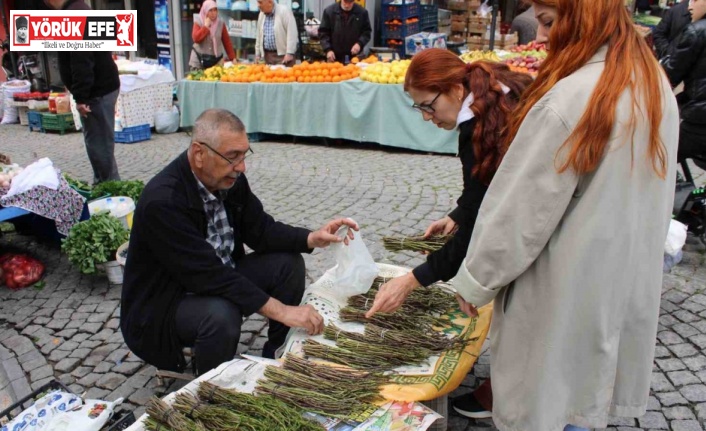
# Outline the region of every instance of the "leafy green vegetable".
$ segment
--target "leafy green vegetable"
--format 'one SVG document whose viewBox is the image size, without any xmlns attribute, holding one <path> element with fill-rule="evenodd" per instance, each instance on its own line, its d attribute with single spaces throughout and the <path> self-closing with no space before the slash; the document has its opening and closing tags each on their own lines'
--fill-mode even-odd
<svg viewBox="0 0 706 431">
<path fill-rule="evenodd" d="M 91 199 L 94 199 L 102 197 L 108 194 L 114 197 L 121 196 L 130 197 L 136 204 L 144 188 L 144 182 L 137 180 L 121 181 L 108 181 L 97 184 L 93 189 L 91 195 Z"/>
<path fill-rule="evenodd" d="M 85 274 L 91 274 L 96 272 L 96 264 L 104 263 L 115 259 L 115 253 L 120 246 L 128 240 L 129 233 L 118 219 L 106 212 L 93 215 L 90 219 L 74 225 L 62 245 L 62 250 L 67 253 L 69 261 Z"/>
<path fill-rule="evenodd" d="M 38 290 L 42 290 L 46 285 L 46 282 L 43 280 L 34 284 L 33 287 Z"/>
<path fill-rule="evenodd" d="M 92 186 L 85 182 L 77 179 L 73 177 L 66 173 L 62 173 L 64 178 L 70 186 L 77 190 L 86 191 L 90 191 L 92 190 Z"/>
</svg>

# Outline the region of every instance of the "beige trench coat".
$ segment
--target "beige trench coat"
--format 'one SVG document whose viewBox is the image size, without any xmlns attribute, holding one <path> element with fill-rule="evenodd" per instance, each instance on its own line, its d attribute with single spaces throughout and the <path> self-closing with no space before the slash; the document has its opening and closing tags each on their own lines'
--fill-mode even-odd
<svg viewBox="0 0 706 431">
<path fill-rule="evenodd" d="M 560 431 L 568 424 L 589 428 L 606 428 L 608 415 L 635 417 L 645 413 L 649 393 L 662 283 L 663 252 L 674 195 L 679 120 L 676 102 L 665 77 L 663 81 L 663 118 L 660 131 L 668 156 L 666 181 L 657 176 L 647 158 L 649 127 L 641 118 L 631 146 L 631 136 L 623 127 L 630 119 L 631 96 L 626 92 L 619 102 L 609 150 L 595 172 L 577 177 L 571 170 L 558 175 L 554 155 L 580 119 L 596 86 L 612 84 L 598 80 L 604 68 L 607 48 L 603 46 L 586 65 L 551 89 L 528 114 L 491 184 L 480 209 L 466 259 L 453 283 L 465 300 L 480 306 L 495 300 L 491 335 L 491 372 L 494 401 L 493 418 L 499 430 Z"/>
</svg>

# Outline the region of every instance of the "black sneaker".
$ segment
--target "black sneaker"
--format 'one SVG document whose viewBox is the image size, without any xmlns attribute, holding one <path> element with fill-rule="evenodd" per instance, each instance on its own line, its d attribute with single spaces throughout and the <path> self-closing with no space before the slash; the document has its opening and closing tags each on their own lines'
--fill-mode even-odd
<svg viewBox="0 0 706 431">
<path fill-rule="evenodd" d="M 468 394 L 457 397 L 453 400 L 453 409 L 461 415 L 470 418 L 477 419 L 492 418 L 492 413 L 481 406 L 472 393 L 468 393 Z"/>
</svg>

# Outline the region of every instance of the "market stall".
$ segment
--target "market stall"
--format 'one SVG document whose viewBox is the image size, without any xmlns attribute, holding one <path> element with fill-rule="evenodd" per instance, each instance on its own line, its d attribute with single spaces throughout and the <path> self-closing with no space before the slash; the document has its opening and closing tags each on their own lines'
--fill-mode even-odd
<svg viewBox="0 0 706 431">
<path fill-rule="evenodd" d="M 380 85 L 354 79 L 335 83 L 244 83 L 202 82 L 183 80 L 178 84 L 178 97 L 181 102 L 181 127 L 190 127 L 201 112 L 210 108 L 221 108 L 230 110 L 244 122 L 248 133 L 265 133 L 301 136 L 314 136 L 377 143 L 388 146 L 433 152 L 455 154 L 458 146 L 456 133 L 440 129 L 430 122 L 425 122 L 417 111 L 410 108 L 411 100 L 405 95 L 401 85 Z"/>
<path fill-rule="evenodd" d="M 150 61 L 131 62 L 126 60 L 116 60 L 120 74 L 121 87 L 119 96 L 116 105 L 116 129 L 133 127 L 145 125 L 154 126 L 155 114 L 161 111 L 170 111 L 172 108 L 174 83 L 175 79 L 171 71 L 163 66 L 157 65 Z M 72 103 L 72 110 L 75 124 L 80 128 L 80 118 L 78 112 L 75 108 L 75 103 Z"/>
</svg>

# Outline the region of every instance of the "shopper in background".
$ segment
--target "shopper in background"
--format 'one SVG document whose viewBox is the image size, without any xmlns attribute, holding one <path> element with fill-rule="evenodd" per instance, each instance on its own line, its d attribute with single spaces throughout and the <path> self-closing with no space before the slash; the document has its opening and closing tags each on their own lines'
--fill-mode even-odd
<svg viewBox="0 0 706 431">
<path fill-rule="evenodd" d="M 688 9 L 690 0 L 682 0 L 681 2 L 673 6 L 666 12 L 657 26 L 653 29 L 653 39 L 658 58 L 662 59 L 667 55 L 670 47 L 681 33 L 691 22 L 691 17 Z"/>
<path fill-rule="evenodd" d="M 350 59 L 360 55 L 371 38 L 372 28 L 370 22 L 368 11 L 353 0 L 340 0 L 339 2 L 335 2 L 326 8 L 323 13 L 319 33 L 322 48 L 329 62 L 337 61 L 343 63 L 346 57 Z"/>
<path fill-rule="evenodd" d="M 109 51 L 59 51 L 58 56 L 60 76 L 63 83 L 75 99 L 77 109 L 80 115 L 86 150 L 94 173 L 94 183 L 120 179 L 117 165 L 114 155 L 114 146 L 115 108 L 120 88 L 120 80 L 117 67 Z M 46 5 L 55 10 L 92 10 L 83 0 L 45 0 Z"/>
<path fill-rule="evenodd" d="M 673 86 L 684 83 L 684 91 L 679 95 L 682 121 L 680 125 L 679 154 L 680 160 L 686 158 L 697 156 L 703 157 L 706 152 L 706 0 L 693 0 L 689 8 L 691 23 L 687 25 L 675 43 L 671 45 L 663 62 L 663 66 Z"/>
<path fill-rule="evenodd" d="M 228 60 L 235 61 L 236 57 L 226 25 L 218 16 L 218 11 L 216 2 L 212 0 L 207 0 L 202 3 L 199 15 L 194 15 L 194 23 L 192 31 L 192 38 L 194 42 L 190 58 L 189 65 L 193 71 L 209 67 L 216 64 L 222 64 L 224 55 Z M 200 58 L 212 60 L 204 65 L 199 59 Z M 216 57 L 209 59 L 209 57 Z"/>
<path fill-rule="evenodd" d="M 534 9 L 531 5 L 529 8 L 515 17 L 511 24 L 511 33 L 516 32 L 518 33 L 518 43 L 524 45 L 536 39 L 538 24 L 534 11 Z M 525 4 L 520 1 L 520 5 Z"/>
<path fill-rule="evenodd" d="M 258 17 L 255 47 L 256 63 L 263 59 L 267 65 L 282 64 L 292 67 L 295 63 L 295 56 L 298 46 L 298 31 L 295 19 L 291 10 L 286 6 L 274 3 L 274 0 L 258 0 L 258 5 L 260 12 Z"/>
</svg>

